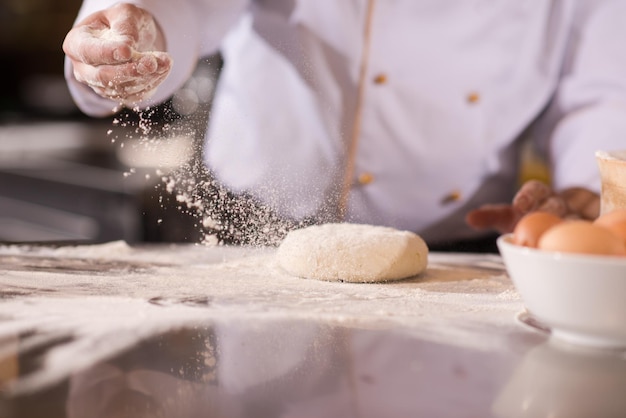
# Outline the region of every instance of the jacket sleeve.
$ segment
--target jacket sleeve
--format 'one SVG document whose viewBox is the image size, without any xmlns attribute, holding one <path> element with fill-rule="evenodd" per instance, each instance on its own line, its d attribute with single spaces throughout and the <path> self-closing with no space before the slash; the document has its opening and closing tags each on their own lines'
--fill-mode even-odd
<svg viewBox="0 0 626 418">
<path fill-rule="evenodd" d="M 595 150 L 607 150 L 626 149 L 626 49 L 623 42 L 626 37 L 626 2 L 622 0 L 580 0 L 577 11 L 573 14 L 569 43 L 564 55 L 561 76 L 553 99 L 546 113 L 543 126 L 542 150 L 547 151 L 551 165 L 553 186 L 557 190 L 577 186 L 582 186 L 600 192 L 599 172 L 595 158 Z"/>
<path fill-rule="evenodd" d="M 131 0 L 127 1 L 145 9 L 153 15 L 164 34 L 168 51 L 173 59 L 172 71 L 150 99 L 138 104 L 139 108 L 158 104 L 168 99 L 188 79 L 195 67 L 199 58 L 218 51 L 222 39 L 246 9 L 248 0 L 176 0 Z M 75 80 L 71 63 L 65 58 L 65 75 L 70 92 L 76 104 L 85 114 L 96 117 L 106 116 L 113 113 L 118 103 L 99 96 L 88 87 Z M 92 13 L 113 6 L 118 0 L 84 0 L 76 19 L 77 23 Z"/>
</svg>

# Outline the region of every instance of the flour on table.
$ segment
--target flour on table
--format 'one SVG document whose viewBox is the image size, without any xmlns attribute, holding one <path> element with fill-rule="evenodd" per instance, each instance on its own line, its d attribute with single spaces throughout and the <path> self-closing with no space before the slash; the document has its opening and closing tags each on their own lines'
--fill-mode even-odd
<svg viewBox="0 0 626 418">
<path fill-rule="evenodd" d="M 282 268 L 291 274 L 301 277 L 329 281 L 362 282 L 381 282 L 405 279 L 419 274 L 427 268 L 428 248 L 423 239 L 414 233 L 387 227 L 360 224 L 342 223 L 330 223 L 311 226 L 290 232 L 278 248 L 277 257 Z"/>
<path fill-rule="evenodd" d="M 428 267 L 419 276 L 396 282 L 368 284 L 301 279 L 285 272 L 279 265 L 276 248 L 217 246 L 190 244 L 129 245 L 121 240 L 102 244 L 56 247 L 44 246 L 0 245 L 0 319 L 0 341 L 20 340 L 21 346 L 50 344 L 39 369 L 5 390 L 15 393 L 27 393 L 57 382 L 79 370 L 120 353 L 141 341 L 171 330 L 190 326 L 231 328 L 232 321 L 246 323 L 259 332 L 287 324 L 321 324 L 359 329 L 388 329 L 428 341 L 484 351 L 498 350 L 509 341 L 511 334 L 524 334 L 528 332 L 517 323 L 515 317 L 523 308 L 522 300 L 507 275 L 499 255 L 428 253 Z"/>
</svg>

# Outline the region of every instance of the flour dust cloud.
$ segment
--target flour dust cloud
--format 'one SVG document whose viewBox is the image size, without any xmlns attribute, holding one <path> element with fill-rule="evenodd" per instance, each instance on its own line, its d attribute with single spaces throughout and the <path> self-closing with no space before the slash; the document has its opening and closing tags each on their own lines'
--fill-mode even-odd
<svg viewBox="0 0 626 418">
<path fill-rule="evenodd" d="M 145 109 L 127 109 L 118 113 L 107 133 L 123 163 L 128 167 L 123 176 L 143 176 L 151 188 L 161 212 L 168 213 L 175 211 L 186 219 L 191 231 L 192 240 L 205 245 L 217 245 L 230 244 L 260 246 L 272 246 L 280 243 L 288 231 L 301 225 L 296 222 L 283 219 L 268 207 L 258 202 L 250 196 L 234 194 L 218 182 L 203 162 L 202 151 L 208 111 L 195 113 L 191 115 L 179 115 L 169 105 Z M 151 228 L 167 228 L 173 226 L 162 215 L 154 219 L 147 218 Z"/>
</svg>

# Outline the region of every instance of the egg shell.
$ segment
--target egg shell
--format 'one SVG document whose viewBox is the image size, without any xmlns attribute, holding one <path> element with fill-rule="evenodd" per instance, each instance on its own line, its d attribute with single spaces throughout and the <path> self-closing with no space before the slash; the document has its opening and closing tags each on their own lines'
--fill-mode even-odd
<svg viewBox="0 0 626 418">
<path fill-rule="evenodd" d="M 563 222 L 562 218 L 547 212 L 536 211 L 526 214 L 519 220 L 514 229 L 513 234 L 513 242 L 518 245 L 536 248 L 538 244 L 539 240 L 543 233 L 555 225 Z"/>
<path fill-rule="evenodd" d="M 538 244 L 538 248 L 542 250 L 584 254 L 603 255 L 626 256 L 626 246 L 620 237 L 604 227 L 595 224 L 590 221 L 578 220 L 566 221 L 554 226 L 545 232 L 541 237 Z"/>
<path fill-rule="evenodd" d="M 608 229 L 612 232 L 620 237 L 626 246 L 626 209 L 616 209 L 599 216 L 593 223 L 600 226 L 604 227 Z"/>
</svg>

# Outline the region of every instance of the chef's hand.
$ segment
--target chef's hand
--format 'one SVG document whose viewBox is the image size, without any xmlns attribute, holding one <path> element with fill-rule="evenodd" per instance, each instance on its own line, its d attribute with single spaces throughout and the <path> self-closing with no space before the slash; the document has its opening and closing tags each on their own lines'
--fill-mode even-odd
<svg viewBox="0 0 626 418">
<path fill-rule="evenodd" d="M 502 233 L 512 232 L 519 219 L 528 213 L 541 210 L 552 213 L 562 218 L 585 219 L 592 220 L 598 217 L 600 209 L 600 198 L 598 194 L 583 188 L 572 188 L 556 193 L 544 183 L 536 180 L 530 180 L 522 185 L 510 205 L 504 204 L 485 205 L 468 213 L 465 220 L 469 226 L 479 230 L 492 229 Z"/>
<path fill-rule="evenodd" d="M 63 50 L 72 63 L 75 79 L 89 86 L 98 94 L 128 106 L 149 98 L 156 88 L 167 77 L 172 65 L 171 57 L 165 51 L 165 43 L 164 38 L 153 17 L 146 11 L 133 5 L 121 3 L 93 14 L 74 26 L 68 33 L 63 44 Z"/>
</svg>

